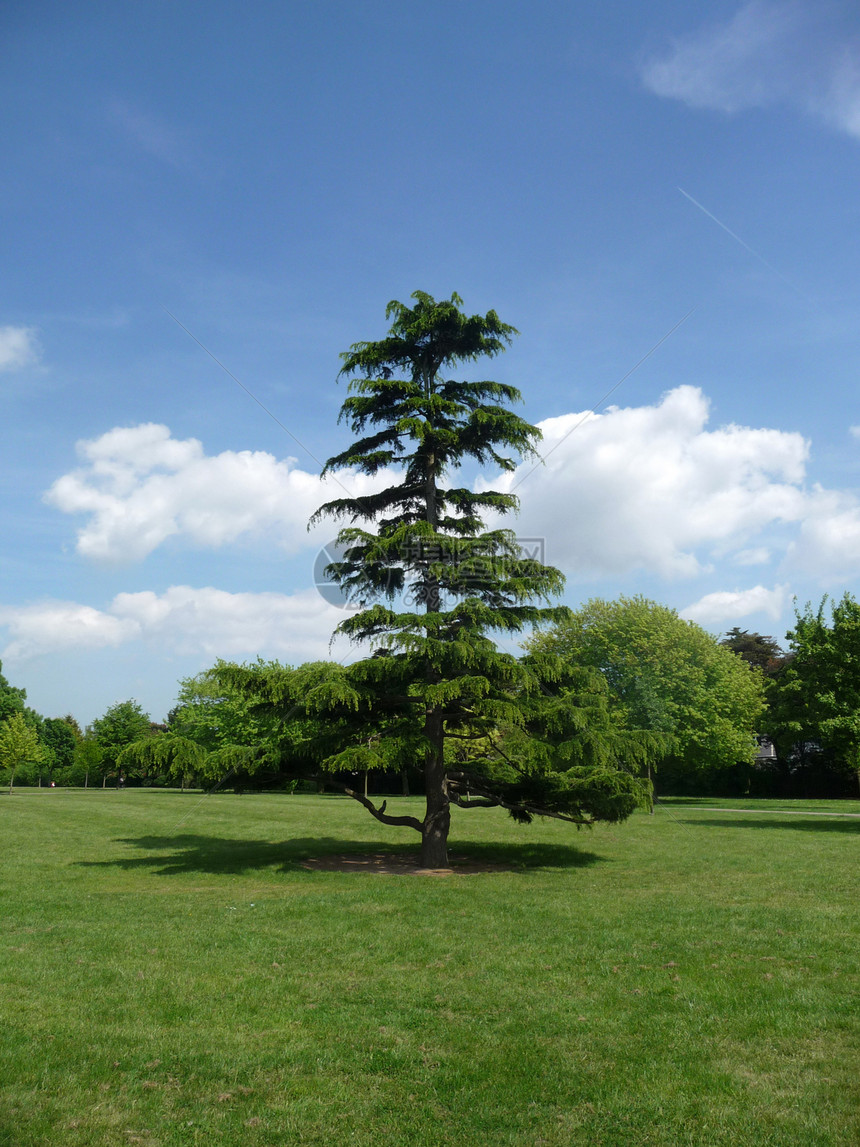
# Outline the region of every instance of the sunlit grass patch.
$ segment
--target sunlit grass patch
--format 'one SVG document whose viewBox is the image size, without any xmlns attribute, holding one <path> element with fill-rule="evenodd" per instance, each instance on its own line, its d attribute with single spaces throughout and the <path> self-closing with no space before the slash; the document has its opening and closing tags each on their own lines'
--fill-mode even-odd
<svg viewBox="0 0 860 1147">
<path fill-rule="evenodd" d="M 0 1142 L 25 1147 L 57 1142 L 75 1147 L 137 1142 L 159 1147 L 184 1143 L 529 1144 L 844 1144 L 859 1139 L 856 874 L 860 821 L 720 814 L 703 805 L 676 805 L 622 825 L 578 833 L 553 821 L 522 829 L 494 811 L 456 815 L 451 852 L 506 864 L 507 870 L 441 878 L 307 871 L 302 862 L 313 856 L 415 848 L 407 830 L 384 830 L 349 800 L 286 796 L 214 796 L 130 790 L 123 793 L 29 792 L 0 800 L 3 839 L 0 940 L 5 985 L 0 1000 Z"/>
</svg>

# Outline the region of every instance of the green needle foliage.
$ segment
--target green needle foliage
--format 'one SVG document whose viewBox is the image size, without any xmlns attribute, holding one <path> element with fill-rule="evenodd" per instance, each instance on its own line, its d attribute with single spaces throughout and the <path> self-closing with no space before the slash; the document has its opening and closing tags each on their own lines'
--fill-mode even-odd
<svg viewBox="0 0 860 1147">
<path fill-rule="evenodd" d="M 181 680 L 177 704 L 170 712 L 166 729 L 154 735 L 150 733 L 125 746 L 117 757 L 118 767 L 132 774 L 149 779 L 177 781 L 184 787 L 197 781 L 218 782 L 218 788 L 231 781 L 234 788 L 243 789 L 253 773 L 257 784 L 279 780 L 279 752 L 273 741 L 272 718 L 261 717 L 253 710 L 261 708 L 258 697 L 251 702 L 222 681 L 223 671 L 237 668 L 220 661 L 214 667 L 198 675 Z"/>
<path fill-rule="evenodd" d="M 539 706 L 545 685 L 533 668 L 498 650 L 489 634 L 515 635 L 542 623 L 563 620 L 568 611 L 551 603 L 564 586 L 561 572 L 523 555 L 513 530 L 486 528 L 484 514 L 515 512 L 519 503 L 512 494 L 450 485 L 447 477 L 468 458 L 512 472 L 521 456 L 535 455 L 541 432 L 508 409 L 522 397 L 516 387 L 491 381 L 462 381 L 449 376 L 463 364 L 501 353 L 517 332 L 494 313 L 466 316 L 459 296 L 438 302 L 424 292 L 415 292 L 412 306 L 392 301 L 385 312 L 392 325 L 385 339 L 354 344 L 344 355 L 341 374 L 351 379 L 340 417 L 357 437 L 350 447 L 327 461 L 324 474 L 349 467 L 372 476 L 393 468 L 399 476 L 382 490 L 359 499 L 340 498 L 323 505 L 311 521 L 329 517 L 344 523 L 337 538 L 344 555 L 326 571 L 358 609 L 337 628 L 355 642 L 369 644 L 377 654 L 346 669 L 322 670 L 317 687 L 302 694 L 301 706 L 339 739 L 338 747 L 321 763 L 330 771 L 382 768 L 418 761 L 423 767 L 427 809 L 423 820 L 390 816 L 364 798 L 363 803 L 383 823 L 411 826 L 421 833 L 423 866 L 446 866 L 451 804 L 504 806 L 519 820 L 549 814 L 585 824 L 601 816 L 606 801 L 591 802 L 592 791 L 581 775 L 571 778 L 552 756 L 524 750 L 503 758 L 499 730 L 518 730 L 517 743 L 528 742 L 525 710 Z M 616 771 L 613 779 L 619 791 L 612 818 L 629 814 L 643 795 L 631 775 Z M 451 745 L 486 745 L 488 749 L 453 768 Z M 244 684 L 260 686 L 266 672 L 258 668 Z"/>
</svg>

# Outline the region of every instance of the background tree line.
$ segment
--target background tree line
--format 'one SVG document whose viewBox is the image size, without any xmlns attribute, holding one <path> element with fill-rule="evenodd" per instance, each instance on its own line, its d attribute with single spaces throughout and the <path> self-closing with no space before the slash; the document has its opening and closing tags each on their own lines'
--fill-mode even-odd
<svg viewBox="0 0 860 1147">
<path fill-rule="evenodd" d="M 540 707 L 550 711 L 561 693 L 575 697 L 578 705 L 545 741 L 543 750 L 594 761 L 623 747 L 640 772 L 654 781 L 658 793 L 766 797 L 857 797 L 860 780 L 860 604 L 847 592 L 841 599 L 799 609 L 783 648 L 773 637 L 735 627 L 719 640 L 667 607 L 640 597 L 591 601 L 527 641 L 524 661 L 552 653 L 565 668 L 565 677 L 536 698 L 511 695 L 528 722 Z M 134 699 L 116 703 L 83 731 L 74 717 L 45 718 L 26 704 L 26 692 L 0 676 L 0 784 L 110 787 L 118 784 L 244 788 L 318 786 L 320 762 L 341 751 L 343 768 L 331 772 L 330 780 L 371 793 L 421 792 L 422 780 L 405 735 L 387 762 L 366 757 L 380 731 L 328 706 L 314 713 L 303 700 L 354 687 L 352 667 L 320 662 L 291 667 L 268 661 L 243 666 L 221 660 L 201 674 L 181 681 L 176 704 L 163 723 L 155 723 Z M 492 735 L 450 750 L 467 763 L 470 754 L 493 752 L 502 773 L 506 751 L 517 751 L 517 729 L 502 722 Z M 623 741 L 629 730 L 654 734 L 651 740 Z M 760 755 L 760 738 L 772 740 L 775 756 Z"/>
<path fill-rule="evenodd" d="M 26 690 L 12 686 L 0 671 L 0 782 L 12 788 L 16 785 L 33 786 L 102 786 L 118 782 L 122 774 L 117 762 L 123 748 L 143 737 L 155 735 L 166 726 L 153 724 L 138 702 L 130 700 L 115 704 L 83 731 L 72 714 L 57 718 L 45 718 L 26 704 Z"/>
</svg>

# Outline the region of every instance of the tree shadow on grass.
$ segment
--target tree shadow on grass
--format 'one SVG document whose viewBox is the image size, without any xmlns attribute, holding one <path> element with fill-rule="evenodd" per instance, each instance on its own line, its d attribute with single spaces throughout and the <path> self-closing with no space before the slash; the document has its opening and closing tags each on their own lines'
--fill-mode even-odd
<svg viewBox="0 0 860 1147">
<path fill-rule="evenodd" d="M 152 854 L 143 856 L 123 856 L 101 861 L 75 861 L 81 867 L 136 869 L 152 869 L 157 875 L 175 875 L 193 872 L 232 875 L 270 868 L 281 871 L 298 870 L 303 861 L 313 856 L 342 852 L 345 848 L 343 840 L 324 837 L 300 838 L 277 842 L 187 834 L 168 836 L 149 835 L 133 838 L 119 838 L 115 842 Z M 362 850 L 381 846 L 368 844 Z"/>
<path fill-rule="evenodd" d="M 157 875 L 177 875 L 194 872 L 234 875 L 270 868 L 283 872 L 304 871 L 303 862 L 328 856 L 364 856 L 371 854 L 414 855 L 417 867 L 419 855 L 417 843 L 411 847 L 378 841 L 349 842 L 329 837 L 296 838 L 279 842 L 183 834 L 171 836 L 146 836 L 118 839 L 116 842 L 151 854 L 144 856 L 123 856 L 109 860 L 72 862 L 77 866 L 96 868 L 118 868 L 126 870 L 151 870 Z M 488 844 L 484 842 L 456 842 L 450 849 L 452 867 L 456 873 L 458 863 L 486 864 L 521 871 L 542 868 L 566 868 L 581 867 L 599 862 L 600 856 L 569 846 L 541 844 Z"/>
<path fill-rule="evenodd" d="M 712 827 L 756 829 L 775 829 L 822 833 L 826 832 L 856 834 L 860 833 L 860 819 L 852 820 L 841 820 L 798 816 L 793 814 L 782 819 L 775 813 L 771 819 L 752 819 L 748 816 L 740 816 L 733 818 L 700 817 L 680 820 L 686 827 L 705 826 Z"/>
<path fill-rule="evenodd" d="M 468 841 L 456 840 L 450 844 L 449 854 L 455 869 L 458 860 L 505 866 L 515 870 L 523 870 L 549 868 L 574 868 L 591 866 L 607 859 L 595 853 L 570 845 L 536 842 L 511 843 Z"/>
</svg>

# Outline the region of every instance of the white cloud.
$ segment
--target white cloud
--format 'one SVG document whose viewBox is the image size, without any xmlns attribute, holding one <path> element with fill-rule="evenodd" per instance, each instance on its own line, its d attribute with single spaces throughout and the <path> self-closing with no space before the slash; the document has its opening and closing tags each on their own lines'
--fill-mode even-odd
<svg viewBox="0 0 860 1147">
<path fill-rule="evenodd" d="M 85 605 L 67 602 L 52 601 L 47 603 L 16 608 L 0 608 L 0 625 L 8 627 L 11 640 L 2 654 L 13 659 L 27 657 L 35 653 L 74 648 L 96 648 L 115 647 L 139 635 L 139 629 L 132 620 L 120 618 Z"/>
<path fill-rule="evenodd" d="M 282 657 L 295 663 L 330 656 L 329 640 L 336 625 L 345 617 L 343 611 L 329 604 L 313 588 L 293 595 L 273 593 L 230 593 L 210 587 L 172 586 L 161 595 L 150 591 L 117 594 L 104 611 L 71 602 L 50 602 L 0 610 L 0 624 L 8 629 L 9 641 L 1 656 L 17 662 L 37 655 L 66 650 L 116 647 L 134 641 L 156 641 L 159 648 L 173 653 L 248 658 L 260 655 Z"/>
<path fill-rule="evenodd" d="M 38 349 L 35 329 L 26 327 L 2 326 L 0 330 L 0 371 L 11 371 L 23 368 L 37 361 L 38 357 Z"/>
<path fill-rule="evenodd" d="M 116 428 L 95 439 L 78 443 L 78 451 L 86 465 L 56 480 L 44 499 L 64 512 L 87 515 L 87 521 L 78 533 L 77 549 L 83 556 L 114 564 L 140 561 L 170 537 L 183 536 L 198 546 L 215 548 L 264 533 L 290 552 L 324 540 L 335 531 L 331 522 L 309 536 L 306 529 L 309 517 L 324 501 L 349 496 L 358 498 L 387 482 L 384 473 L 372 479 L 347 470 L 323 483 L 319 476 L 299 469 L 294 459 L 280 460 L 263 451 L 228 451 L 208 457 L 198 439 L 175 440 L 166 425 L 146 424 L 128 428 Z"/>
<path fill-rule="evenodd" d="M 685 385 L 667 393 L 657 405 L 614 409 L 584 420 L 582 414 L 570 414 L 542 422 L 544 466 L 521 466 L 511 477 L 482 485 L 517 490 L 522 507 L 517 529 L 525 536 L 545 537 L 547 560 L 571 575 L 590 577 L 646 570 L 667 577 L 692 576 L 708 568 L 715 558 L 739 546 L 774 523 L 798 522 L 805 514 L 804 476 L 809 444 L 797 433 L 732 426 L 707 431 L 709 404 L 699 389 Z"/>
<path fill-rule="evenodd" d="M 521 515 L 512 524 L 524 538 L 545 538 L 546 560 L 579 581 L 641 572 L 669 579 L 693 577 L 729 561 L 734 567 L 772 564 L 781 578 L 811 575 L 825 585 L 860 574 L 860 501 L 852 492 L 805 486 L 809 443 L 798 433 L 733 425 L 709 428 L 709 402 L 698 388 L 681 385 L 652 405 L 609 409 L 600 415 L 567 414 L 542 422 L 544 465 L 522 464 L 515 473 L 479 480 L 478 489 L 514 489 L 521 501 Z M 324 545 L 334 535 L 336 524 L 329 521 L 308 535 L 306 521 L 324 500 L 350 495 L 357 498 L 398 478 L 385 472 L 372 479 L 346 471 L 328 482 L 266 452 L 228 451 L 210 457 L 197 439 L 176 440 L 165 425 L 147 424 L 114 430 L 78 445 L 84 465 L 56 481 L 45 498 L 64 512 L 86 515 L 76 543 L 82 556 L 113 563 L 138 561 L 171 538 L 209 549 L 260 539 L 291 552 Z"/>
<path fill-rule="evenodd" d="M 855 495 L 845 491 L 828 490 L 816 485 L 809 497 L 809 506 L 797 538 L 789 545 L 788 562 L 803 573 L 811 573 L 826 585 L 838 584 L 857 576 L 860 566 L 860 502 Z"/>
<path fill-rule="evenodd" d="M 827 122 L 831 126 L 860 139 L 860 46 L 855 25 L 839 26 L 839 13 L 828 5 L 754 0 L 743 5 L 729 21 L 712 24 L 673 40 L 669 50 L 646 59 L 640 71 L 645 85 L 657 95 L 678 99 L 692 107 L 713 109 L 729 113 L 776 103 L 792 105 Z"/>
<path fill-rule="evenodd" d="M 735 621 L 748 615 L 762 612 L 774 620 L 779 619 L 789 598 L 789 587 L 785 585 L 777 585 L 771 591 L 760 584 L 752 588 L 744 590 L 711 592 L 679 612 L 681 617 L 705 625 L 715 625 L 730 621 Z"/>
<path fill-rule="evenodd" d="M 824 81 L 819 92 L 811 91 L 807 97 L 809 109 L 817 113 L 832 126 L 860 140 L 860 47 L 855 43 L 852 47 L 847 45 L 842 48 L 829 74 Z"/>
<path fill-rule="evenodd" d="M 766 547 L 762 546 L 738 551 L 733 558 L 735 564 L 746 566 L 765 564 L 769 562 L 771 558 L 771 551 Z"/>
</svg>

